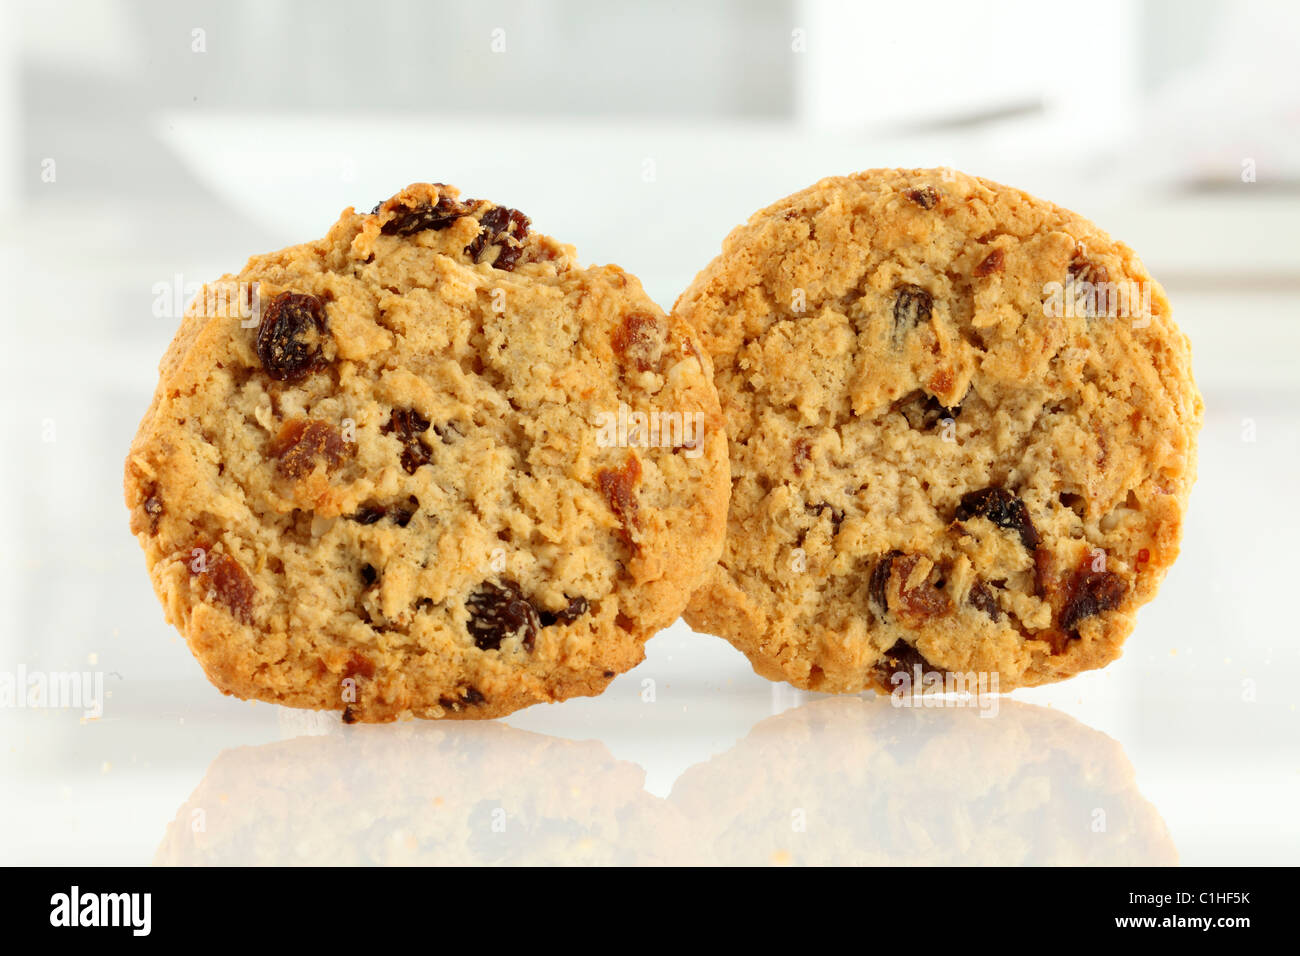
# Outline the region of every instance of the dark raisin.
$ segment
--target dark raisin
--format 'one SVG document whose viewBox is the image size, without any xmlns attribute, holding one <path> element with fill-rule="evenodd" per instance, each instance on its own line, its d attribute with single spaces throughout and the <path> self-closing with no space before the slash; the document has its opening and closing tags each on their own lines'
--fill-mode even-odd
<svg viewBox="0 0 1300 956">
<path fill-rule="evenodd" d="M 902 557 L 902 552 L 895 550 L 882 555 L 876 562 L 870 574 L 868 585 L 869 597 L 883 614 L 888 612 L 888 601 L 887 588 L 893 561 L 897 558 Z"/>
<path fill-rule="evenodd" d="M 1028 510 L 1023 501 L 1006 489 L 994 486 L 967 493 L 961 499 L 955 514 L 956 520 L 963 521 L 978 517 L 984 517 L 999 527 L 1017 532 L 1025 548 L 1032 552 L 1039 544 L 1039 536 L 1030 518 Z"/>
<path fill-rule="evenodd" d="M 596 473 L 597 482 L 611 510 L 619 518 L 621 525 L 620 535 L 628 546 L 636 550 L 638 546 L 634 539 L 634 533 L 638 526 L 638 505 L 635 489 L 640 480 L 642 472 L 639 460 L 635 455 L 629 454 L 624 465 L 617 469 L 601 469 Z"/>
<path fill-rule="evenodd" d="M 933 208 L 938 204 L 940 197 L 938 192 L 932 185 L 925 185 L 920 187 L 910 188 L 904 191 L 904 195 L 911 201 L 922 208 L 928 210 Z"/>
<path fill-rule="evenodd" d="M 951 408 L 943 405 L 935 396 L 923 390 L 915 390 L 896 402 L 890 407 L 900 412 L 912 428 L 921 431 L 931 430 L 940 422 L 947 419 L 954 419 L 962 413 L 960 404 Z"/>
<path fill-rule="evenodd" d="M 970 604 L 996 622 L 1001 619 L 1001 612 L 995 597 L 991 589 L 981 582 L 976 582 L 970 590 L 968 598 Z"/>
<path fill-rule="evenodd" d="M 368 563 L 362 566 L 360 573 L 362 580 L 367 587 L 373 586 L 376 583 L 378 576 L 377 570 Z"/>
<path fill-rule="evenodd" d="M 255 346 L 257 354 L 266 373 L 277 381 L 294 382 L 323 367 L 325 363 L 321 350 L 326 328 L 325 306 L 315 295 L 286 292 L 275 297 L 266 308 L 260 320 Z"/>
<path fill-rule="evenodd" d="M 375 506 L 363 505 L 351 516 L 351 520 L 363 525 L 371 525 L 377 522 L 385 516 L 387 512 L 385 508 Z"/>
<path fill-rule="evenodd" d="M 524 596 L 518 584 L 508 579 L 503 579 L 500 584 L 491 581 L 485 582 L 469 595 L 466 606 L 470 613 L 468 631 L 477 647 L 484 650 L 497 649 L 505 638 L 521 634 L 524 646 L 531 648 L 540 625 L 536 610 Z"/>
<path fill-rule="evenodd" d="M 915 647 L 900 639 L 885 653 L 882 659 L 873 669 L 880 683 L 888 685 L 892 683 L 891 678 L 896 674 L 904 674 L 914 678 L 918 670 L 922 677 L 928 674 L 945 674 L 944 669 L 932 665 Z"/>
<path fill-rule="evenodd" d="M 426 230 L 440 231 L 449 227 L 459 219 L 473 212 L 477 204 L 473 201 L 462 203 L 449 197 L 440 195 L 436 203 L 423 203 L 414 207 L 399 206 L 394 210 L 394 214 L 381 228 L 381 232 L 386 235 L 408 236 Z"/>
<path fill-rule="evenodd" d="M 998 247 L 988 254 L 974 269 L 974 276 L 979 277 L 986 277 L 994 273 L 1003 271 L 1004 265 L 1004 251 Z"/>
<path fill-rule="evenodd" d="M 570 624 L 588 612 L 588 602 L 585 597 L 579 596 L 569 599 L 566 607 L 556 612 L 542 610 L 537 613 L 542 627 L 548 627 L 557 623 L 562 624 Z"/>
<path fill-rule="evenodd" d="M 430 421 L 413 409 L 393 409 L 388 423 L 381 427 L 381 434 L 393 434 L 404 445 L 399 459 L 405 471 L 412 475 L 419 467 L 432 462 L 432 448 L 419 436 L 430 429 Z"/>
<path fill-rule="evenodd" d="M 926 290 L 914 285 L 907 284 L 899 287 L 896 291 L 893 313 L 894 323 L 894 336 L 896 341 L 913 328 L 931 320 L 933 301 L 932 296 Z"/>
<path fill-rule="evenodd" d="M 605 670 L 603 673 L 603 677 L 608 678 L 613 678 L 615 675 L 615 671 L 611 670 Z"/>
<path fill-rule="evenodd" d="M 1077 637 L 1077 626 L 1084 619 L 1119 607 L 1126 590 L 1126 584 L 1120 576 L 1111 571 L 1093 571 L 1089 562 L 1085 562 L 1074 574 L 1066 586 L 1064 601 L 1058 622 L 1060 628 L 1073 637 Z"/>
<path fill-rule="evenodd" d="M 446 709 L 458 710 L 463 706 L 471 706 L 486 702 L 486 697 L 477 688 L 469 686 L 456 689 L 460 695 L 456 697 L 443 696 L 439 698 L 439 705 Z"/>
<path fill-rule="evenodd" d="M 652 314 L 641 312 L 631 312 L 624 316 L 611 337 L 612 350 L 622 361 L 629 362 L 640 371 L 660 371 L 665 344 L 665 325 Z"/>
<path fill-rule="evenodd" d="M 413 495 L 409 496 L 406 504 L 393 506 L 391 513 L 393 521 L 398 527 L 405 528 L 418 511 L 419 505 L 418 499 Z"/>
<path fill-rule="evenodd" d="M 825 502 L 818 502 L 814 503 L 805 503 L 805 510 L 809 513 L 821 517 L 824 513 L 829 512 L 833 528 L 837 531 L 845 517 L 844 511 Z"/>
<path fill-rule="evenodd" d="M 342 722 L 350 725 L 357 722 L 358 718 L 353 707 L 350 704 L 344 707 L 341 717 Z"/>
<path fill-rule="evenodd" d="M 284 423 L 270 445 L 269 452 L 276 461 L 276 472 L 294 481 L 311 474 L 319 464 L 323 464 L 328 474 L 336 470 L 350 449 L 337 428 L 325 422 L 301 418 L 297 418 Z"/>
<path fill-rule="evenodd" d="M 480 220 L 480 232 L 463 251 L 476 263 L 481 262 L 489 249 L 495 247 L 500 250 L 491 264 L 495 268 L 505 271 L 513 270 L 523 250 L 523 244 L 528 234 L 530 219 L 519 211 L 498 205 L 484 213 Z"/>
</svg>

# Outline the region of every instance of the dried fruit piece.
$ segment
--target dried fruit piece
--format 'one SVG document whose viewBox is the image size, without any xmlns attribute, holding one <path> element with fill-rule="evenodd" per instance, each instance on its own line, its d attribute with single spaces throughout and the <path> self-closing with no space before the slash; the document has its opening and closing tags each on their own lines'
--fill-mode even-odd
<svg viewBox="0 0 1300 956">
<path fill-rule="evenodd" d="M 358 675 L 368 679 L 373 678 L 375 671 L 374 662 L 358 651 L 353 651 L 344 668 L 344 679 L 352 678 Z"/>
<path fill-rule="evenodd" d="M 895 342 L 899 341 L 908 331 L 931 320 L 933 300 L 929 292 L 915 285 L 906 284 L 897 288 L 893 311 Z"/>
<path fill-rule="evenodd" d="M 986 277 L 994 273 L 1003 271 L 1004 265 L 1004 252 L 1002 248 L 997 248 L 992 251 L 977 265 L 973 271 L 976 277 Z"/>
<path fill-rule="evenodd" d="M 476 646 L 483 650 L 496 650 L 505 639 L 514 636 L 521 636 L 523 645 L 531 649 L 540 625 L 536 609 L 524 596 L 518 584 L 510 579 L 502 579 L 501 583 L 486 581 L 468 596 L 466 606 L 470 614 L 467 628 Z"/>
<path fill-rule="evenodd" d="M 1087 257 L 1082 247 L 1077 247 L 1068 268 L 1068 276 L 1070 280 L 1098 285 L 1109 281 L 1108 269 L 1102 264 L 1094 262 Z"/>
<path fill-rule="evenodd" d="M 276 472 L 292 480 L 300 479 L 312 473 L 319 464 L 323 464 L 327 473 L 333 473 L 352 449 L 344 440 L 339 429 L 328 423 L 312 419 L 296 418 L 284 423 L 270 445 L 269 452 L 276 461 Z"/>
<path fill-rule="evenodd" d="M 418 511 L 419 505 L 418 499 L 413 495 L 408 497 L 406 504 L 392 506 L 391 515 L 394 522 L 399 528 L 406 528 L 410 521 Z"/>
<path fill-rule="evenodd" d="M 887 588 L 893 560 L 902 556 L 902 551 L 893 550 L 882 555 L 876 562 L 873 567 L 869 578 L 868 587 L 869 598 L 883 614 L 888 612 Z"/>
<path fill-rule="evenodd" d="M 191 572 L 199 575 L 206 586 L 205 601 L 222 605 L 241 623 L 249 624 L 253 623 L 252 606 L 257 591 L 248 575 L 236 559 L 224 553 L 214 553 L 206 545 L 196 544 L 190 553 L 197 551 L 203 552 L 196 560 L 188 562 Z"/>
<path fill-rule="evenodd" d="M 354 521 L 362 525 L 371 525 L 377 522 L 386 515 L 386 509 L 378 506 L 362 505 L 350 518 Z"/>
<path fill-rule="evenodd" d="M 892 609 L 907 627 L 920 627 L 930 618 L 947 614 L 951 609 L 951 599 L 942 587 L 942 579 L 936 577 L 938 569 L 932 567 L 931 573 L 914 588 L 907 588 L 907 582 L 922 559 L 921 555 L 904 555 L 892 562 L 891 575 L 898 580 L 898 605 Z"/>
<path fill-rule="evenodd" d="M 413 409 L 393 409 L 388 423 L 381 427 L 381 434 L 393 434 L 403 445 L 400 460 L 405 471 L 412 475 L 419 467 L 432 462 L 432 448 L 419 436 L 430 428 L 430 421 Z"/>
<path fill-rule="evenodd" d="M 557 612 L 551 612 L 542 610 L 537 613 L 542 627 L 548 627 L 558 623 L 565 625 L 572 623 L 588 612 L 588 602 L 585 597 L 579 596 L 569 599 L 566 607 Z"/>
<path fill-rule="evenodd" d="M 1059 628 L 1072 637 L 1078 637 L 1077 626 L 1083 619 L 1114 609 L 1120 605 L 1127 587 L 1126 582 L 1116 573 L 1109 571 L 1094 571 L 1089 560 L 1077 569 L 1065 586 L 1064 599 L 1058 621 Z"/>
<path fill-rule="evenodd" d="M 805 504 L 805 510 L 810 513 L 820 517 L 826 512 L 830 513 L 833 528 L 837 530 L 843 521 L 845 517 L 844 511 L 826 502 L 811 502 Z"/>
<path fill-rule="evenodd" d="M 971 588 L 968 596 L 968 600 L 970 604 L 996 622 L 1001 620 L 1001 611 L 992 590 L 983 583 L 977 581 Z"/>
<path fill-rule="evenodd" d="M 928 185 L 907 189 L 903 192 L 907 199 L 924 209 L 928 210 L 934 208 L 940 200 L 939 192 L 932 186 Z"/>
<path fill-rule="evenodd" d="M 883 658 L 873 669 L 878 680 L 885 685 L 894 685 L 893 677 L 897 674 L 904 674 L 914 679 L 919 670 L 922 677 L 928 674 L 944 674 L 946 670 L 933 665 L 912 645 L 900 639 L 885 653 Z"/>
<path fill-rule="evenodd" d="M 260 321 L 255 344 L 256 352 L 264 369 L 270 377 L 278 381 L 294 382 L 323 367 L 325 363 L 322 350 L 327 324 L 324 304 L 316 296 L 303 293 L 285 292 L 276 296 L 265 309 Z"/>
<path fill-rule="evenodd" d="M 414 207 L 400 206 L 394 210 L 395 214 L 381 227 L 381 232 L 386 235 L 408 236 L 426 230 L 440 231 L 446 229 L 459 219 L 472 213 L 477 207 L 479 203 L 473 200 L 463 203 L 441 194 L 435 204 L 423 203 Z"/>
<path fill-rule="evenodd" d="M 1037 548 L 1040 539 L 1023 501 L 1005 488 L 994 486 L 967 493 L 962 497 L 955 513 L 956 520 L 963 521 L 978 517 L 984 517 L 999 527 L 1017 532 L 1025 548 L 1031 551 Z"/>
<path fill-rule="evenodd" d="M 476 705 L 486 701 L 486 697 L 478 689 L 471 686 L 456 688 L 460 696 L 456 697 L 440 696 L 439 705 L 446 709 L 457 710 L 464 706 Z"/>
<path fill-rule="evenodd" d="M 625 315 L 611 337 L 612 348 L 620 359 L 630 363 L 640 371 L 660 371 L 665 345 L 665 326 L 657 317 L 645 312 L 632 312 Z"/>
<path fill-rule="evenodd" d="M 640 480 L 642 471 L 639 459 L 634 454 L 629 454 L 623 466 L 617 469 L 600 469 L 595 476 L 602 493 L 614 514 L 619 518 L 621 525 L 620 535 L 626 544 L 634 550 L 639 548 L 634 539 L 634 533 L 638 526 L 638 504 L 635 494 L 635 489 Z"/>
<path fill-rule="evenodd" d="M 374 585 L 378 578 L 378 572 L 373 566 L 367 563 L 362 566 L 360 573 L 361 578 L 366 587 L 368 588 Z"/>
<path fill-rule="evenodd" d="M 917 430 L 924 431 L 933 429 L 938 423 L 947 419 L 955 419 L 961 412 L 961 405 L 951 408 L 944 406 L 934 395 L 919 389 L 912 392 L 895 402 L 891 408 L 900 412 L 906 419 L 911 427 Z"/>
<path fill-rule="evenodd" d="M 480 220 L 480 232 L 463 251 L 476 263 L 482 262 L 489 249 L 495 247 L 500 251 L 491 263 L 493 267 L 505 271 L 512 271 L 523 250 L 523 244 L 528 234 L 530 219 L 520 211 L 501 206 L 496 206 L 484 213 Z"/>
</svg>

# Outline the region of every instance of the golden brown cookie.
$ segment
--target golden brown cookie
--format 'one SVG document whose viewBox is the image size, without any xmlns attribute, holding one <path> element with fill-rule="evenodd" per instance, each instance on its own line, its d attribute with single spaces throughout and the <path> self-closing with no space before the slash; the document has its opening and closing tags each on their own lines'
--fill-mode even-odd
<svg viewBox="0 0 1300 956">
<path fill-rule="evenodd" d="M 727 238 L 721 253 L 681 296 L 673 312 L 698 330 L 712 356 L 731 448 L 733 490 L 724 556 L 686 611 L 691 626 L 725 637 L 746 654 L 760 674 L 819 691 L 892 690 L 898 680 L 933 671 L 996 675 L 999 690 L 1061 679 L 1116 659 L 1139 606 L 1150 600 L 1178 552 L 1183 516 L 1195 472 L 1195 438 L 1203 414 L 1186 339 L 1172 321 L 1169 302 L 1133 252 L 1075 214 L 1005 186 L 946 170 L 877 170 L 822 181 L 755 214 Z"/>
<path fill-rule="evenodd" d="M 641 661 L 645 639 L 675 619 L 720 550 L 728 491 L 726 449 L 709 363 L 687 326 L 664 315 L 632 276 L 613 266 L 581 268 L 572 248 L 533 232 L 523 213 L 487 201 L 461 200 L 453 187 L 418 183 L 362 215 L 347 208 L 325 238 L 251 259 L 240 273 L 203 288 L 161 364 L 160 382 L 128 456 L 125 486 L 132 524 L 168 619 L 181 631 L 212 682 L 227 693 L 300 707 L 344 710 L 344 720 L 379 721 L 403 717 L 494 717 L 533 703 L 599 693 L 614 676 Z"/>
</svg>

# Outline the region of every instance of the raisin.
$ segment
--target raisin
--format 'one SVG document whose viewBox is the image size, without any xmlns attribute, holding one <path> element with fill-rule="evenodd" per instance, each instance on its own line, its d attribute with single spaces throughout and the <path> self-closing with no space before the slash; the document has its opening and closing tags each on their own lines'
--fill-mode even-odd
<svg viewBox="0 0 1300 956">
<path fill-rule="evenodd" d="M 350 725 L 356 723 L 359 719 L 352 705 L 348 704 L 344 709 L 341 716 L 342 722 Z"/>
<path fill-rule="evenodd" d="M 955 514 L 956 520 L 963 521 L 978 517 L 984 517 L 999 527 L 1017 532 L 1024 547 L 1033 552 L 1039 544 L 1039 536 L 1031 521 L 1027 508 L 1023 501 L 1006 489 L 994 486 L 967 493 L 961 499 Z"/>
<path fill-rule="evenodd" d="M 566 607 L 557 612 L 551 612 L 543 610 L 538 612 L 541 626 L 548 627 L 557 623 L 562 624 L 569 624 L 574 622 L 588 611 L 588 603 L 585 597 L 579 596 L 569 599 Z"/>
<path fill-rule="evenodd" d="M 432 462 L 432 448 L 419 436 L 430 429 L 430 421 L 422 416 L 415 409 L 393 409 L 388 423 L 381 427 L 381 434 L 393 434 L 403 445 L 400 459 L 403 469 L 409 474 L 413 474 L 419 467 Z"/>
<path fill-rule="evenodd" d="M 205 600 L 221 604 L 238 620 L 245 624 L 252 624 L 252 605 L 257 590 L 245 571 L 235 558 L 222 553 L 213 553 L 201 544 L 195 547 L 205 552 L 200 576 L 205 579 L 206 589 Z"/>
<path fill-rule="evenodd" d="M 630 362 L 640 371 L 660 371 L 665 345 L 665 330 L 662 323 L 653 315 L 642 312 L 631 312 L 624 316 L 612 335 L 611 342 L 615 354 L 624 360 Z"/>
<path fill-rule="evenodd" d="M 1094 262 L 1086 257 L 1082 248 L 1076 248 L 1068 269 L 1068 277 L 1072 280 L 1099 285 L 1109 281 L 1108 269 L 1102 264 Z"/>
<path fill-rule="evenodd" d="M 613 678 L 616 672 L 612 670 L 605 670 L 603 673 L 603 677 L 608 678 Z"/>
<path fill-rule="evenodd" d="M 376 506 L 362 505 L 350 518 L 354 521 L 362 525 L 371 525 L 382 519 L 387 513 L 385 508 Z"/>
<path fill-rule="evenodd" d="M 893 561 L 903 555 L 901 551 L 893 550 L 881 556 L 876 562 L 870 574 L 868 585 L 869 597 L 883 614 L 888 612 L 888 601 L 887 588 Z"/>
<path fill-rule="evenodd" d="M 894 674 L 904 674 L 914 678 L 918 668 L 922 677 L 928 674 L 944 674 L 945 670 L 931 664 L 915 647 L 900 639 L 885 653 L 882 659 L 872 670 L 882 684 L 891 684 Z"/>
<path fill-rule="evenodd" d="M 150 484 L 144 492 L 145 496 L 141 504 L 141 510 L 147 519 L 149 534 L 156 534 L 159 522 L 165 510 L 156 483 Z M 138 532 L 142 528 L 133 517 L 131 524 L 132 533 Z"/>
<path fill-rule="evenodd" d="M 994 273 L 1004 271 L 1004 252 L 1000 247 L 990 252 L 975 268 L 973 273 L 977 277 L 986 277 Z"/>
<path fill-rule="evenodd" d="M 408 236 L 426 230 L 440 231 L 449 227 L 459 219 L 472 213 L 477 206 L 477 202 L 473 200 L 463 203 L 446 196 L 440 196 L 436 203 L 423 203 L 413 207 L 399 206 L 394 210 L 394 214 L 381 228 L 381 232 L 386 235 Z"/>
<path fill-rule="evenodd" d="M 260 320 L 255 345 L 256 352 L 264 369 L 270 377 L 278 381 L 295 382 L 325 366 L 321 348 L 327 325 L 324 305 L 317 296 L 301 293 L 285 292 L 276 296 L 266 308 Z"/>
<path fill-rule="evenodd" d="M 905 418 L 913 429 L 924 431 L 931 430 L 940 422 L 946 419 L 954 419 L 962 413 L 960 405 L 950 408 L 944 405 L 934 396 L 923 390 L 915 390 L 893 404 L 891 408 L 900 412 Z"/>
<path fill-rule="evenodd" d="M 809 513 L 821 517 L 825 512 L 829 512 L 833 528 L 837 531 L 845 517 L 844 511 L 825 502 L 818 502 L 814 503 L 805 503 L 805 510 Z"/>
<path fill-rule="evenodd" d="M 638 525 L 638 504 L 635 494 L 635 487 L 639 483 L 642 472 L 639 459 L 630 453 L 624 465 L 617 469 L 600 469 L 596 475 L 598 484 L 613 513 L 619 518 L 621 525 L 620 535 L 626 544 L 635 550 L 639 547 L 634 540 L 634 532 Z"/>
<path fill-rule="evenodd" d="M 920 187 L 910 188 L 904 191 L 906 198 L 922 208 L 928 210 L 933 208 L 938 204 L 940 197 L 938 192 L 932 185 L 925 185 Z"/>
<path fill-rule="evenodd" d="M 344 669 L 344 679 L 352 678 L 358 675 L 368 679 L 374 677 L 375 667 L 373 661 L 357 651 L 353 651 Z"/>
<path fill-rule="evenodd" d="M 373 586 L 376 582 L 378 577 L 378 572 L 373 566 L 368 563 L 362 566 L 360 573 L 362 580 L 367 587 Z"/>
<path fill-rule="evenodd" d="M 311 419 L 297 418 L 284 423 L 270 445 L 270 455 L 276 459 L 276 471 L 291 480 L 300 479 L 312 473 L 319 463 L 323 463 L 327 474 L 336 470 L 350 449 L 338 429 L 328 423 Z"/>
<path fill-rule="evenodd" d="M 446 709 L 458 710 L 463 706 L 471 706 L 486 702 L 486 697 L 477 688 L 470 686 L 456 688 L 460 696 L 456 697 L 440 696 L 439 705 Z"/>
<path fill-rule="evenodd" d="M 919 626 L 926 619 L 946 614 L 951 608 L 951 600 L 941 587 L 942 582 L 922 581 L 917 587 L 910 589 L 906 587 L 908 579 L 921 559 L 919 555 L 905 555 L 892 563 L 891 574 L 896 575 L 898 582 L 899 606 L 893 610 L 910 626 Z"/>
<path fill-rule="evenodd" d="M 497 206 L 484 213 L 480 220 L 480 232 L 463 251 L 476 263 L 481 262 L 489 248 L 496 247 L 500 250 L 491 264 L 495 268 L 505 271 L 512 271 L 523 251 L 523 243 L 528 234 L 530 219 L 520 211 L 501 206 Z"/>
<path fill-rule="evenodd" d="M 407 504 L 394 506 L 392 510 L 392 517 L 394 522 L 398 527 L 403 528 L 407 527 L 410 521 L 418 511 L 419 505 L 418 499 L 413 495 L 408 497 Z"/>
<path fill-rule="evenodd" d="M 968 598 L 970 604 L 996 622 L 1001 620 L 1001 612 L 995 597 L 991 589 L 981 582 L 976 582 L 970 590 Z"/>
<path fill-rule="evenodd" d="M 933 300 L 929 292 L 915 285 L 907 284 L 897 288 L 893 311 L 894 335 L 896 340 L 912 329 L 930 320 L 932 314 Z"/>
<path fill-rule="evenodd" d="M 1072 637 L 1078 637 L 1077 626 L 1084 619 L 1118 607 L 1124 596 L 1127 586 L 1123 579 L 1114 572 L 1092 570 L 1090 561 L 1086 560 L 1084 565 L 1077 569 L 1065 587 L 1065 598 L 1058 621 L 1059 627 Z"/>
<path fill-rule="evenodd" d="M 466 604 L 470 614 L 467 628 L 476 646 L 484 651 L 498 649 L 503 640 L 522 633 L 523 644 L 531 649 L 540 624 L 536 609 L 524 596 L 518 584 L 508 579 L 503 579 L 500 584 L 485 582 L 469 595 Z"/>
</svg>

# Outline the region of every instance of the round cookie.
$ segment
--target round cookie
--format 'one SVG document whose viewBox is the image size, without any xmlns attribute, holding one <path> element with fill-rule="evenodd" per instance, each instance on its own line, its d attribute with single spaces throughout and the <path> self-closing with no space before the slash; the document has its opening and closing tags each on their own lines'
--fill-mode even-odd
<svg viewBox="0 0 1300 956">
<path fill-rule="evenodd" d="M 581 268 L 571 248 L 532 231 L 524 214 L 486 201 L 466 200 L 446 185 L 416 184 L 362 215 L 347 208 L 324 239 L 252 258 L 241 272 L 202 289 L 160 366 L 160 382 L 127 459 L 125 486 L 131 521 L 168 620 L 181 631 L 212 682 L 227 693 L 300 707 L 343 710 L 346 722 L 408 717 L 494 717 L 537 702 L 596 693 L 643 658 L 643 641 L 676 618 L 721 549 L 728 492 L 726 446 L 709 362 L 687 326 L 664 315 L 632 276 L 613 266 Z"/>
<path fill-rule="evenodd" d="M 755 214 L 727 237 L 722 252 L 680 297 L 673 312 L 697 329 L 712 357 L 730 444 L 733 489 L 723 558 L 685 612 L 688 624 L 732 641 L 764 676 L 818 691 L 886 690 L 934 671 L 996 675 L 997 690 L 1058 680 L 1116 659 L 1139 606 L 1151 599 L 1178 551 L 1183 515 L 1195 473 L 1195 439 L 1202 415 L 1186 340 L 1171 319 L 1169 302 L 1131 250 L 1069 211 L 1005 186 L 946 170 L 875 170 L 820 182 Z"/>
</svg>

